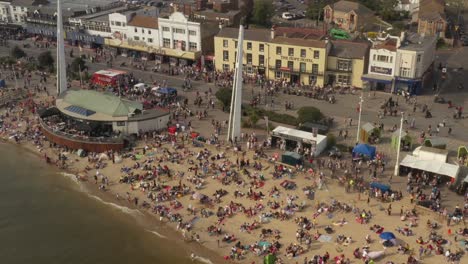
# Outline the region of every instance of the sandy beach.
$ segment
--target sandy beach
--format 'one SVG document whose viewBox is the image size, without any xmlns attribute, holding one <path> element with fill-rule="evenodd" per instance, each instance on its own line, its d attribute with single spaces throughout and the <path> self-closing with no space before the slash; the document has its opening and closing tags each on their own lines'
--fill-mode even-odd
<svg viewBox="0 0 468 264">
<path fill-rule="evenodd" d="M 205 144 L 201 147 L 194 147 L 190 138 L 183 141 L 179 138 L 173 143 L 163 134 L 151 139 L 142 140 L 132 152 L 115 156 L 119 162 L 114 163 L 109 156 L 97 154 L 95 161 L 89 162 L 87 158 L 57 148 L 49 147 L 49 143 L 41 140 L 20 140 L 21 145 L 42 157 L 49 156 L 53 165 L 60 152 L 66 157 L 66 171 L 73 174 L 85 186 L 104 201 L 135 209 L 145 214 L 155 216 L 148 222 L 164 238 L 185 240 L 197 255 L 207 256 L 214 263 L 221 263 L 227 258 L 242 263 L 263 263 L 262 256 L 269 252 L 276 252 L 282 263 L 302 263 L 306 257 L 310 261 L 315 255 L 328 256 L 335 263 L 363 263 L 362 259 L 358 259 L 352 254 L 358 247 L 362 258 L 362 247 L 368 247 L 368 252 L 382 254 L 376 261 L 381 262 L 406 263 L 410 255 L 427 263 L 444 262 L 447 258 L 428 249 L 429 234 L 432 228 L 427 225 L 428 221 L 435 222 L 439 225 L 433 230 L 446 239 L 444 251 L 456 252 L 463 249 L 458 240 L 463 238 L 454 234 L 464 223 L 452 223 L 448 227 L 444 217 L 410 203 L 410 196 L 405 192 L 402 199 L 391 202 L 382 202 L 368 196 L 369 190 L 358 191 L 353 189 L 347 191 L 337 178 L 332 179 L 328 167 L 311 171 L 298 171 L 294 168 L 285 168 L 280 178 L 274 179 L 273 174 L 275 167 L 283 165 L 260 158 L 256 158 L 253 150 L 238 152 L 229 147 Z M 385 247 L 381 244 L 380 233 L 389 231 L 395 234 L 399 244 L 409 248 L 406 254 L 398 253 L 398 246 Z M 31 120 L 26 124 L 23 116 L 20 122 L 14 122 L 20 131 L 27 127 L 33 132 L 36 125 Z M 345 168 L 338 169 L 336 174 L 341 175 L 349 168 L 350 157 L 346 156 L 338 163 Z M 237 181 L 227 184 L 221 183 L 230 171 L 237 172 Z M 314 190 L 315 196 L 312 201 L 302 189 L 309 186 Z M 368 223 L 359 223 L 357 219 L 364 208 Z M 125 175 L 135 177 L 134 183 L 120 183 Z M 144 180 L 157 166 L 162 170 L 149 180 Z M 295 187 L 290 189 L 280 186 L 285 180 L 293 182 Z M 207 195 L 204 204 L 199 199 L 198 194 Z M 249 165 L 236 165 L 240 160 L 249 161 Z M 400 215 L 411 214 L 411 210 L 416 216 L 407 216 L 404 222 Z M 277 150 L 272 149 L 266 152 L 270 158 Z M 4 140 L 13 143 L 13 139 L 3 134 Z M 324 164 L 337 162 L 324 157 Z M 416 243 L 420 236 L 425 241 L 423 245 Z M 368 175 L 366 167 L 363 163 L 363 176 Z M 233 247 L 238 241 L 244 250 Z M 157 196 L 156 202 L 149 199 L 151 195 Z M 181 188 L 172 196 L 170 190 Z M 171 176 L 164 172 L 164 168 L 169 168 Z M 411 236 L 403 235 L 409 230 L 413 232 Z M 200 161 L 201 167 L 193 169 Z M 327 233 L 326 227 L 332 228 L 331 232 Z M 403 177 L 394 181 L 406 181 Z M 392 208 L 389 215 L 388 208 L 390 203 Z M 279 245 L 278 250 L 270 246 Z M 419 252 L 422 245 L 424 252 Z M 165 227 L 171 227 L 171 232 Z"/>
</svg>

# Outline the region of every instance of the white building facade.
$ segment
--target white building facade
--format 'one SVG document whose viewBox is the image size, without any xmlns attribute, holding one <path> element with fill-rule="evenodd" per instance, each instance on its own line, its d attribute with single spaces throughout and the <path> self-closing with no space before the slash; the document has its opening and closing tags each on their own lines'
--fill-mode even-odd
<svg viewBox="0 0 468 264">
<path fill-rule="evenodd" d="M 184 65 L 197 60 L 200 56 L 202 48 L 202 34 L 201 23 L 188 20 L 181 12 L 174 12 L 167 18 L 129 14 L 114 13 L 109 15 L 109 19 L 111 31 L 111 38 L 107 41 L 107 45 L 122 49 L 127 52 L 134 51 L 141 53 L 144 58 L 155 58 L 156 61 L 164 62 L 168 62 L 172 65 Z"/>
<path fill-rule="evenodd" d="M 0 22 L 5 24 L 10 23 L 12 22 L 11 9 L 11 2 L 1 1 L 0 2 Z"/>
<path fill-rule="evenodd" d="M 397 58 L 397 52 L 396 52 L 399 41 L 394 44 L 390 44 L 387 40 L 381 43 L 374 43 L 373 47 L 370 50 L 369 57 L 368 70 L 367 74 L 363 75 L 362 80 L 366 81 L 364 85 L 373 90 L 377 90 L 389 92 L 392 92 L 394 87 L 396 62 Z"/>
</svg>

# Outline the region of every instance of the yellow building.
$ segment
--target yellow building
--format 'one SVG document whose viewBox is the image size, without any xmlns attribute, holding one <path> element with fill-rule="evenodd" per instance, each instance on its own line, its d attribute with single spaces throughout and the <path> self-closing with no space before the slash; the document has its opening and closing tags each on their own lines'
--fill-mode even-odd
<svg viewBox="0 0 468 264">
<path fill-rule="evenodd" d="M 271 80 L 285 80 L 292 83 L 301 83 L 306 85 L 313 84 L 320 86 L 324 86 L 327 57 L 330 46 L 323 38 L 323 32 L 309 29 L 295 28 L 286 28 L 280 27 L 269 30 L 265 29 L 246 29 L 244 35 L 244 52 L 243 61 L 245 74 L 260 74 Z M 237 28 L 223 28 L 215 38 L 215 66 L 218 71 L 228 71 L 234 69 L 236 53 L 238 32 Z"/>
<path fill-rule="evenodd" d="M 370 43 L 366 42 L 357 42 L 342 40 L 337 40 L 335 41 L 331 41 L 331 47 L 327 59 L 326 79 L 325 84 L 335 86 L 353 86 L 357 88 L 363 88 L 363 82 L 361 78 L 363 74 L 367 73 L 368 64 L 367 66 Z"/>
</svg>

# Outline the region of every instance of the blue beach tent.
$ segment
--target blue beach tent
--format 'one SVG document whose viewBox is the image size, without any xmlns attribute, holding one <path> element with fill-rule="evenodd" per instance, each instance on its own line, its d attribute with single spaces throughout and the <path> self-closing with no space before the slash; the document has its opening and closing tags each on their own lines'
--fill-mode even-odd
<svg viewBox="0 0 468 264">
<path fill-rule="evenodd" d="M 376 147 L 365 144 L 359 144 L 354 147 L 352 152 L 353 156 L 354 157 L 358 155 L 363 155 L 369 157 L 370 159 L 374 159 L 376 154 Z"/>
</svg>

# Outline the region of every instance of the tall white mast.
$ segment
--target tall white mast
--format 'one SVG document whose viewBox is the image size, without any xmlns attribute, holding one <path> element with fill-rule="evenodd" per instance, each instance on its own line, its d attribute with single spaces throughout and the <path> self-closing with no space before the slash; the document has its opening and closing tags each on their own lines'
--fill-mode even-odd
<svg viewBox="0 0 468 264">
<path fill-rule="evenodd" d="M 242 92 L 243 82 L 242 77 L 243 69 L 243 49 L 244 31 L 244 27 L 240 24 L 239 31 L 238 41 L 237 48 L 237 54 L 235 68 L 233 85 L 231 103 L 229 120 L 228 133 L 227 139 L 234 142 L 236 138 L 240 140 L 241 118 Z"/>
<path fill-rule="evenodd" d="M 56 65 L 57 69 L 57 95 L 59 95 L 67 90 L 67 83 L 65 57 L 64 43 L 63 22 L 62 13 L 61 0 L 57 0 L 57 61 Z"/>
</svg>

